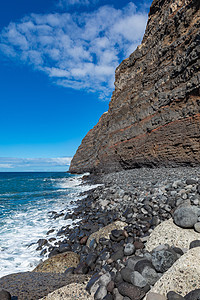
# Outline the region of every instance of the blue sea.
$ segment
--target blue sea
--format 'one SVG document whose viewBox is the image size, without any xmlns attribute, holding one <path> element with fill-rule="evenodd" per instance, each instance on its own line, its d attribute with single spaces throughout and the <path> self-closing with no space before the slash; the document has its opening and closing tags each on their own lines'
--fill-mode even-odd
<svg viewBox="0 0 200 300">
<path fill-rule="evenodd" d="M 92 186 L 82 185 L 82 176 L 72 175 L 62 172 L 48 172 L 12 173 L 8 172 L 6 173 L 0 173 L 0 277 L 12 273 L 33 270 L 40 260 L 46 258 L 40 256 L 40 251 L 36 251 L 38 239 L 56 237 L 57 232 L 62 226 L 72 224 L 69 220 L 64 220 L 63 216 L 56 219 L 52 219 L 52 210 L 59 213 L 73 210 L 77 203 L 69 204 L 73 200 L 81 199 L 79 195 L 81 191 L 89 190 Z M 54 232 L 49 235 L 46 233 L 53 228 Z"/>
</svg>

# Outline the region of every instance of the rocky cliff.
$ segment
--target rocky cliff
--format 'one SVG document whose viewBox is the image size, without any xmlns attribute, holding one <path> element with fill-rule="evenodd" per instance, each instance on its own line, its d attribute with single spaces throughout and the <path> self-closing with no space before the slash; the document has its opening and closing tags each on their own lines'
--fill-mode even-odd
<svg viewBox="0 0 200 300">
<path fill-rule="evenodd" d="M 107 172 L 144 166 L 161 166 L 195 165 L 200 164 L 200 39 L 200 0 L 154 0 L 151 6 L 146 30 L 141 44 L 131 56 L 123 61 L 116 70 L 115 81 L 115 88 L 110 103 L 108 112 L 102 115 L 98 123 L 84 138 L 71 163 L 70 172 L 74 173 L 91 172 Z"/>
</svg>

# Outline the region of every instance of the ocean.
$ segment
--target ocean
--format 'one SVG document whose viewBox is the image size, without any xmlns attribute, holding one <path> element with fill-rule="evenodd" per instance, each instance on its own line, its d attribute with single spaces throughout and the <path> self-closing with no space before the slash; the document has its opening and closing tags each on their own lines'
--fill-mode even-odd
<svg viewBox="0 0 200 300">
<path fill-rule="evenodd" d="M 38 263 L 48 255 L 41 257 L 40 251 L 36 251 L 38 238 L 48 238 L 56 237 L 56 233 L 62 226 L 71 224 L 69 220 L 64 220 L 64 216 L 54 219 L 52 212 L 65 213 L 68 211 L 72 211 L 76 204 L 69 204 L 73 200 L 80 199 L 79 193 L 86 190 L 89 190 L 92 186 L 81 185 L 82 181 L 82 176 L 78 175 L 72 175 L 62 172 L 36 172 L 12 173 L 9 172 L 5 173 L 0 173 L 0 277 L 13 273 L 33 270 Z M 54 232 L 48 235 L 47 232 L 53 228 Z"/>
</svg>

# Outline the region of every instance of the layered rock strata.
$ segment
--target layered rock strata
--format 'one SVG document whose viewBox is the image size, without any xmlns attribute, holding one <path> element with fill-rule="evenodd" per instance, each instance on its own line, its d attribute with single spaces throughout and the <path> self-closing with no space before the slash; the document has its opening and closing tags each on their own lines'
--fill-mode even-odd
<svg viewBox="0 0 200 300">
<path fill-rule="evenodd" d="M 141 44 L 131 56 L 123 61 L 116 70 L 115 79 L 115 87 L 107 113 L 103 114 L 98 123 L 84 138 L 71 163 L 70 172 L 74 173 L 91 172 L 108 172 L 144 166 L 158 166 L 195 165 L 200 164 L 200 33 L 200 0 L 154 0 L 151 6 L 146 30 Z"/>
</svg>

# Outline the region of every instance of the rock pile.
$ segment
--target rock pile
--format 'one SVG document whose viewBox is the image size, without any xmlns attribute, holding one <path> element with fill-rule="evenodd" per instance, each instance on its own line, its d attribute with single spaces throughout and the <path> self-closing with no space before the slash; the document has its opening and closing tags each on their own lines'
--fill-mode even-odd
<svg viewBox="0 0 200 300">
<path fill-rule="evenodd" d="M 199 203 L 200 199 L 198 175 L 200 171 L 198 168 L 190 169 L 182 168 L 180 169 L 160 169 L 154 170 L 144 169 L 122 172 L 106 175 L 98 179 L 103 185 L 90 192 L 87 197 L 78 201 L 78 205 L 73 214 L 69 213 L 65 214 L 59 218 L 79 220 L 73 227 L 67 226 L 61 228 L 57 233 L 59 240 L 54 240 L 46 238 L 38 241 L 39 251 L 48 251 L 49 259 L 38 266 L 30 277 L 42 276 L 46 279 L 47 272 L 58 277 L 62 275 L 63 285 L 68 281 L 71 285 L 73 276 L 90 276 L 87 286 L 86 300 L 89 294 L 96 300 L 115 300 L 166 299 L 170 300 L 181 299 L 191 299 L 185 296 L 194 289 L 200 288 L 199 279 L 199 271 L 194 267 L 198 265 L 198 248 L 193 248 L 200 245 L 200 233 L 194 230 L 194 226 L 199 220 Z M 18 290 L 8 289 L 9 277 L 0 279 L 1 286 L 10 292 Z M 181 228 L 178 219 L 182 222 L 190 222 L 190 218 L 195 221 L 192 228 Z M 69 289 L 59 291 L 64 295 L 69 293 Z M 58 293 L 54 293 L 51 298 L 58 297 Z M 40 296 L 47 296 L 43 290 Z M 60 287 L 55 283 L 50 286 Z M 65 262 L 67 257 L 72 259 Z M 178 217 L 180 211 L 182 218 Z M 192 218 L 195 213 L 196 219 Z M 62 272 L 64 274 L 54 274 Z M 192 217 L 188 217 L 190 213 Z"/>
</svg>

